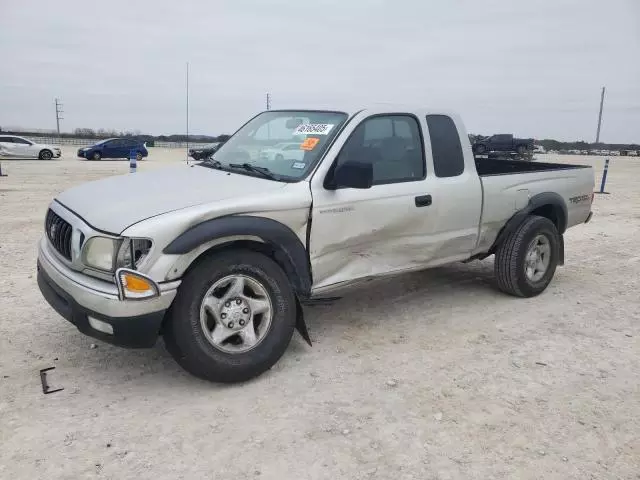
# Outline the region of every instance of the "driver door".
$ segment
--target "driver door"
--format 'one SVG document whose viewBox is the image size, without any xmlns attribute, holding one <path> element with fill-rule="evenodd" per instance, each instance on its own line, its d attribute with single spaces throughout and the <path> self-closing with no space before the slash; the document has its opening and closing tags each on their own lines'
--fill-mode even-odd
<svg viewBox="0 0 640 480">
<path fill-rule="evenodd" d="M 337 166 L 346 161 L 371 162 L 373 169 L 373 186 L 368 189 L 343 188 L 327 189 L 324 185 L 325 176 L 316 174 L 312 181 L 313 208 L 309 251 L 314 283 L 312 293 L 317 294 L 370 277 L 419 268 L 430 261 L 437 249 L 437 238 L 433 234 L 435 212 L 431 205 L 432 177 L 427 177 L 425 155 L 420 123 L 416 116 L 407 114 L 371 115 L 356 126 L 336 157 Z"/>
</svg>

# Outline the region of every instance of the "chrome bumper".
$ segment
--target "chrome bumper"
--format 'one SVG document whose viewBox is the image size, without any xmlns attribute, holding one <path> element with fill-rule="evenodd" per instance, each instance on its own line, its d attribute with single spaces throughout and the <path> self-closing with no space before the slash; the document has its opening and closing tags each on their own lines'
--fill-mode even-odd
<svg viewBox="0 0 640 480">
<path fill-rule="evenodd" d="M 113 283 L 93 278 L 70 269 L 59 261 L 51 250 L 47 240 L 44 236 L 39 244 L 38 264 L 50 280 L 61 290 L 74 300 L 79 306 L 106 317 L 117 318 L 129 318 L 167 310 L 176 296 L 179 281 L 159 285 L 160 295 L 152 299 L 140 300 L 120 300 L 117 286 Z"/>
</svg>

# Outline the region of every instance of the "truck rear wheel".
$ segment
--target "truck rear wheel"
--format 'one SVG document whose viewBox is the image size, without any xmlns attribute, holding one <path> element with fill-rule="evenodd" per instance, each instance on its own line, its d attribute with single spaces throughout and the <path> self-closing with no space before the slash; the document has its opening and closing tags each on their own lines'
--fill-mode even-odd
<svg viewBox="0 0 640 480">
<path fill-rule="evenodd" d="M 296 318 L 296 304 L 294 292 L 284 272 L 273 260 L 259 253 L 242 250 L 228 251 L 206 257 L 185 276 L 172 307 L 164 335 L 167 348 L 178 363 L 186 370 L 194 375 L 207 380 L 227 383 L 242 382 L 259 375 L 273 366 L 285 351 L 292 337 Z"/>
<path fill-rule="evenodd" d="M 553 278 L 558 262 L 560 245 L 559 234 L 554 224 L 549 219 L 538 216 L 530 216 L 523 221 L 520 226 L 503 241 L 496 252 L 494 268 L 498 288 L 508 294 L 521 297 L 531 297 L 539 294 L 544 291 Z"/>
</svg>

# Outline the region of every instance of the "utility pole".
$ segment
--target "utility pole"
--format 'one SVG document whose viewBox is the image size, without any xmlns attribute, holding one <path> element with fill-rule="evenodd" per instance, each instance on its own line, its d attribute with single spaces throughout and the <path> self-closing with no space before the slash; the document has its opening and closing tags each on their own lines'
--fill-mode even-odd
<svg viewBox="0 0 640 480">
<path fill-rule="evenodd" d="M 58 98 L 55 98 L 55 106 L 56 118 L 57 134 L 59 138 L 60 136 L 60 120 L 64 119 L 61 115 L 63 112 L 62 108 L 62 104 Z"/>
<path fill-rule="evenodd" d="M 602 119 L 603 106 L 605 93 L 605 87 L 602 87 L 600 106 L 599 112 L 599 116 L 597 129 L 596 142 L 594 143 L 598 144 L 600 140 L 601 125 Z"/>
<path fill-rule="evenodd" d="M 186 64 L 186 161 L 188 165 L 189 159 L 189 61 Z"/>
<path fill-rule="evenodd" d="M 271 98 L 270 93 L 267 93 L 266 96 L 266 110 L 269 111 L 271 107 Z M 271 122 L 267 123 L 267 129 L 268 139 L 270 139 L 270 123 Z"/>
</svg>

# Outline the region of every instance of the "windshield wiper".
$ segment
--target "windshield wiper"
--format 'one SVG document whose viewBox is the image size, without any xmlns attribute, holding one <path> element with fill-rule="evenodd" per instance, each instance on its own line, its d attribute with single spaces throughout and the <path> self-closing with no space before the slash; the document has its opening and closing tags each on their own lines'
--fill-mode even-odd
<svg viewBox="0 0 640 480">
<path fill-rule="evenodd" d="M 273 180 L 280 180 L 272 173 L 271 173 L 269 169 L 265 167 L 256 166 L 246 162 L 241 164 L 233 163 L 229 164 L 229 167 L 236 168 L 242 168 L 242 169 L 260 174 L 266 178 Z"/>
<path fill-rule="evenodd" d="M 217 160 L 216 160 L 211 156 L 206 158 L 202 161 L 205 163 L 212 166 L 214 168 L 220 168 L 220 170 L 223 166 L 221 162 Z"/>
</svg>

